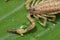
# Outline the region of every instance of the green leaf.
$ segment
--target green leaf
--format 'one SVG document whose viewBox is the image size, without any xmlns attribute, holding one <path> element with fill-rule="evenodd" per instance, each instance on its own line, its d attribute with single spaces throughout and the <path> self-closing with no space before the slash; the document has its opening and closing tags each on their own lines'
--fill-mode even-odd
<svg viewBox="0 0 60 40">
<path fill-rule="evenodd" d="M 30 24 L 27 18 L 26 17 L 27 13 L 28 13 L 24 5 L 24 2 L 25 4 L 26 0 L 11 0 L 7 2 L 3 1 L 5 0 L 0 0 L 0 40 L 60 40 L 60 17 L 59 19 L 60 16 L 58 15 L 57 14 L 56 24 L 53 23 L 48 21 L 47 24 L 48 28 L 43 27 L 38 23 L 36 21 L 36 27 L 32 30 L 29 32 L 26 33 L 26 35 L 25 33 L 23 37 L 19 35 L 15 34 L 13 34 L 6 32 L 8 29 L 14 29 L 12 30 L 19 28 L 20 28 L 20 26 L 24 25 L 23 28 L 27 28 Z M 26 23 L 25 24 L 25 22 L 26 22 Z"/>
</svg>

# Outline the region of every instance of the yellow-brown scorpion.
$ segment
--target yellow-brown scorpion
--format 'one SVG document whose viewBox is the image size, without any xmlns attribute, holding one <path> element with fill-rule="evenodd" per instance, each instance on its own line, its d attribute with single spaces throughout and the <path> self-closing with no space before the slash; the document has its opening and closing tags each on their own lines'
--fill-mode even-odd
<svg viewBox="0 0 60 40">
<path fill-rule="evenodd" d="M 32 14 L 33 16 L 36 20 L 36 21 L 42 25 L 42 26 L 46 26 L 46 24 L 47 20 L 52 21 L 54 22 L 56 19 L 55 13 L 56 14 L 60 13 L 60 0 L 41 0 L 43 1 L 37 0 L 27 0 L 25 4 L 25 6 L 28 11 L 27 17 L 30 22 L 31 22 L 31 25 L 25 29 L 21 29 L 13 30 L 8 30 L 8 32 L 16 33 L 21 35 L 22 37 L 23 35 L 23 34 L 33 29 L 34 27 L 35 29 L 35 23 L 31 16 Z M 39 18 L 42 18 L 43 19 L 43 23 L 39 21 Z M 51 17 L 53 19 L 50 19 Z M 49 16 L 50 18 L 48 18 Z M 40 1 L 40 2 L 39 3 L 39 1 Z"/>
</svg>

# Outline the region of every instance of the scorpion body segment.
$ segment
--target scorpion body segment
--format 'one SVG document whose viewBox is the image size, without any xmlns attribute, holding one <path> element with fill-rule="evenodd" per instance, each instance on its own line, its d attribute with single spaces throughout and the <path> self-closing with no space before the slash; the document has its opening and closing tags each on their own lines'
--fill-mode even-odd
<svg viewBox="0 0 60 40">
<path fill-rule="evenodd" d="M 57 1 L 53 2 L 48 2 L 50 3 L 46 2 L 41 4 L 38 4 L 38 5 L 31 8 L 35 8 L 35 11 L 30 12 L 34 14 L 35 14 L 39 13 L 37 14 L 49 14 L 50 12 L 50 14 L 54 12 L 59 12 L 60 10 L 60 1 L 55 2 Z M 30 9 L 30 11 L 31 11 L 31 10 Z"/>
</svg>

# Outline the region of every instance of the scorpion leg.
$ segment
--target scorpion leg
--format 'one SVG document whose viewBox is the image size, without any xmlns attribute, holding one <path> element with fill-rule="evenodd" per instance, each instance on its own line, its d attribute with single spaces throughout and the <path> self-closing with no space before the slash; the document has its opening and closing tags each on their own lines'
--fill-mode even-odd
<svg viewBox="0 0 60 40">
<path fill-rule="evenodd" d="M 39 19 L 40 15 L 39 17 L 35 15 L 33 15 L 38 23 L 39 23 L 43 26 L 47 25 L 46 24 L 46 22 L 42 23 L 39 21 Z"/>
<path fill-rule="evenodd" d="M 37 0 L 35 4 L 35 6 L 42 3 L 46 1 L 47 0 L 41 0 L 43 1 Z"/>
<path fill-rule="evenodd" d="M 38 23 L 40 23 L 42 26 L 45 26 L 46 23 L 43 25 L 44 24 L 40 22 L 39 19 L 40 16 L 33 15 Z"/>
<path fill-rule="evenodd" d="M 56 19 L 56 16 L 55 15 L 51 15 L 47 17 L 51 17 L 53 19 L 48 19 L 49 21 L 53 21 L 53 23 Z"/>
<path fill-rule="evenodd" d="M 30 7 L 30 3 L 34 0 L 27 0 L 25 4 L 26 9 L 29 9 Z"/>
<path fill-rule="evenodd" d="M 33 0 L 31 7 L 33 7 L 36 0 Z"/>
<path fill-rule="evenodd" d="M 37 15 L 39 17 L 45 20 L 44 21 L 43 23 L 39 22 L 42 26 L 46 26 L 47 18 L 43 16 Z"/>
<path fill-rule="evenodd" d="M 37 0 L 35 4 L 35 6 L 38 5 L 38 4 L 40 0 Z"/>
<path fill-rule="evenodd" d="M 45 14 L 43 16 L 48 17 L 48 20 L 51 21 L 55 22 L 56 19 L 56 16 L 55 15 L 53 15 L 54 13 L 51 13 L 50 15 L 46 15 Z M 55 14 L 59 12 L 55 12 Z M 52 19 L 49 19 L 49 18 L 52 18 Z M 51 15 L 52 14 L 52 15 Z"/>
<path fill-rule="evenodd" d="M 32 15 L 35 17 L 36 21 L 39 21 L 39 17 L 36 16 L 36 15 Z"/>
</svg>

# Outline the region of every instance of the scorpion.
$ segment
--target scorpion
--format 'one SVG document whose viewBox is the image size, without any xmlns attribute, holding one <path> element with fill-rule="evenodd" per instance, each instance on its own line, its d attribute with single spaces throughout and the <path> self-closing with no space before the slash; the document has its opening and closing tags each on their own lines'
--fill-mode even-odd
<svg viewBox="0 0 60 40">
<path fill-rule="evenodd" d="M 40 0 L 35 1 L 37 0 L 27 0 L 25 4 L 25 6 L 28 11 L 27 17 L 28 19 L 31 23 L 31 25 L 25 29 L 21 29 L 11 30 L 7 30 L 8 32 L 20 34 L 22 37 L 23 35 L 23 34 L 33 29 L 34 27 L 35 29 L 35 22 L 31 16 L 33 16 L 36 20 L 36 21 L 42 25 L 42 26 L 46 26 L 47 20 L 50 21 L 55 22 L 56 18 L 56 14 L 60 13 L 60 0 L 42 0 L 40 3 Z M 42 21 L 41 23 L 39 18 L 42 18 L 43 19 L 43 23 Z M 53 19 L 50 19 L 51 17 Z M 49 16 L 50 18 L 48 18 Z"/>
</svg>

